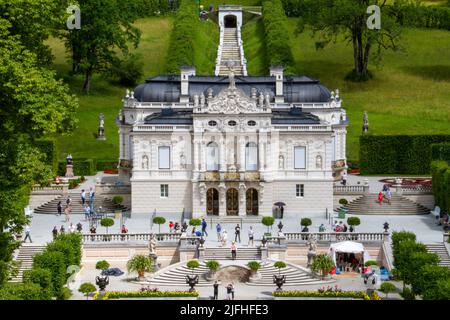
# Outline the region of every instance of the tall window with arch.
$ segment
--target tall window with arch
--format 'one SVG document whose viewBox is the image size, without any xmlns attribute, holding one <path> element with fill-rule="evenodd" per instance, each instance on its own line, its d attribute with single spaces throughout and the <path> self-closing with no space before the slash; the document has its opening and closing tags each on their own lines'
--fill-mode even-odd
<svg viewBox="0 0 450 320">
<path fill-rule="evenodd" d="M 208 171 L 215 171 L 219 170 L 219 149 L 217 143 L 213 142 L 209 142 L 207 146 L 207 162 L 206 166 Z"/>
<path fill-rule="evenodd" d="M 258 170 L 258 149 L 257 144 L 253 142 L 249 142 L 246 146 L 246 156 L 245 169 L 250 171 L 254 171 Z"/>
</svg>

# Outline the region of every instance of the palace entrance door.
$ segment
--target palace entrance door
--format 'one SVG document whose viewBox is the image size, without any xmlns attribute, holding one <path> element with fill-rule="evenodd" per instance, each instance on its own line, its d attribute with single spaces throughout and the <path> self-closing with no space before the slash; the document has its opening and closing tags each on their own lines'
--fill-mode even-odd
<svg viewBox="0 0 450 320">
<path fill-rule="evenodd" d="M 226 195 L 226 197 L 227 215 L 238 215 L 239 213 L 239 194 L 238 190 L 234 188 L 231 188 L 227 190 Z"/>
<path fill-rule="evenodd" d="M 211 188 L 207 190 L 207 196 L 206 194 L 207 200 L 207 207 L 206 205 L 207 211 L 207 215 L 219 215 L 219 194 L 218 190 L 214 188 Z"/>
<path fill-rule="evenodd" d="M 258 192 L 255 188 L 251 188 L 246 191 L 246 214 L 249 215 L 258 215 Z"/>
</svg>

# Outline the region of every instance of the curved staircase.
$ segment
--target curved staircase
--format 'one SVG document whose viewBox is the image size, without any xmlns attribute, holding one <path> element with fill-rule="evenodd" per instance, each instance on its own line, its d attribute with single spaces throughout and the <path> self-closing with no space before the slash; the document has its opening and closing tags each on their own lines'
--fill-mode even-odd
<svg viewBox="0 0 450 320">
<path fill-rule="evenodd" d="M 61 196 L 48 202 L 34 209 L 34 213 L 39 214 L 57 214 L 57 205 L 60 200 L 62 204 L 64 209 L 65 203 L 66 205 L 67 196 Z M 123 205 L 117 206 L 111 201 L 113 200 L 97 195 L 94 198 L 94 210 L 100 207 L 107 212 L 112 212 L 119 209 L 125 211 L 129 209 Z M 72 200 L 72 214 L 84 214 L 84 208 L 82 204 L 81 200 L 78 194 L 70 195 Z M 89 200 L 87 197 L 86 202 L 89 206 Z"/>
<path fill-rule="evenodd" d="M 200 287 L 212 286 L 214 281 L 209 281 L 203 276 L 209 272 L 209 271 L 205 264 L 205 261 L 201 261 L 199 268 L 192 270 L 186 267 L 186 262 L 181 262 L 163 269 L 156 273 L 156 275 L 149 281 L 150 285 L 159 286 L 184 286 L 189 287 L 186 283 L 186 275 L 190 275 L 193 273 L 199 276 L 199 283 L 196 285 Z M 281 274 L 286 276 L 286 281 L 285 286 L 295 286 L 320 284 L 330 282 L 330 280 L 326 281 L 312 277 L 306 270 L 292 264 L 287 264 L 286 268 L 282 269 Z M 259 272 L 262 278 L 246 282 L 247 285 L 254 286 L 264 286 L 275 287 L 273 280 L 273 275 L 278 275 L 279 271 L 273 266 L 274 262 L 269 260 L 267 261 L 261 262 L 262 266 Z M 231 262 L 221 266 L 221 267 L 236 266 L 246 266 L 247 262 L 244 261 Z"/>
<path fill-rule="evenodd" d="M 377 194 L 369 194 L 358 198 L 351 202 L 346 206 L 349 214 L 362 215 L 408 215 L 427 214 L 431 211 L 425 207 L 397 194 L 393 194 L 391 200 L 391 204 L 387 203 L 386 200 L 381 204 L 377 202 Z"/>
</svg>

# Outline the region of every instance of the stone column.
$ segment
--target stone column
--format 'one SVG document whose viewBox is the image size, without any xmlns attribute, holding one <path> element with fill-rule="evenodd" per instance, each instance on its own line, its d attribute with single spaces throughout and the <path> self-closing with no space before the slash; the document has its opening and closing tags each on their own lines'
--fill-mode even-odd
<svg viewBox="0 0 450 320">
<path fill-rule="evenodd" d="M 226 188 L 224 183 L 221 183 L 218 188 L 219 192 L 219 216 L 226 216 Z"/>
<path fill-rule="evenodd" d="M 245 170 L 245 159 L 246 161 L 245 152 L 246 150 L 245 145 L 245 141 L 243 136 L 242 135 L 239 139 L 239 156 L 240 172 L 244 172 Z"/>
<path fill-rule="evenodd" d="M 241 182 L 238 189 L 239 193 L 239 216 L 246 216 L 246 190 L 245 183 Z"/>
<path fill-rule="evenodd" d="M 199 165 L 199 146 L 197 138 L 196 140 L 195 138 L 193 143 L 194 145 L 194 155 L 193 172 L 198 171 Z"/>
</svg>

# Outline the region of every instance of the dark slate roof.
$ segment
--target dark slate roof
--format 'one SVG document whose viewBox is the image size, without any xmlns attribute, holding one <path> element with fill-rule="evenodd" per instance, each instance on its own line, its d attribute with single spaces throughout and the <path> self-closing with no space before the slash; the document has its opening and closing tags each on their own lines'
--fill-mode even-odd
<svg viewBox="0 0 450 320">
<path fill-rule="evenodd" d="M 318 81 L 305 76 L 285 76 L 283 90 L 286 103 L 294 103 L 329 102 L 331 94 L 329 90 Z M 178 102 L 180 98 L 180 76 L 155 76 L 157 77 L 148 78 L 145 83 L 138 86 L 134 89 L 134 96 L 140 102 Z M 212 88 L 214 96 L 229 85 L 228 77 L 204 76 L 193 76 L 189 78 L 189 96 L 192 98 L 196 94 L 201 95 L 202 92 L 206 97 L 208 88 Z M 235 76 L 236 86 L 241 89 L 249 96 L 251 95 L 251 89 L 255 88 L 260 92 L 268 93 L 273 100 L 275 92 L 275 77 L 261 76 L 256 77 L 252 76 Z"/>
<path fill-rule="evenodd" d="M 192 110 L 175 110 L 171 108 L 165 108 L 160 112 L 151 114 L 144 119 L 144 124 L 179 125 L 193 125 Z M 320 120 L 318 117 L 310 113 L 303 112 L 300 108 L 292 108 L 289 110 L 272 110 L 272 124 L 319 124 Z"/>
<path fill-rule="evenodd" d="M 320 119 L 316 116 L 310 113 L 303 112 L 300 108 L 291 108 L 290 110 L 282 111 L 272 110 L 272 116 L 271 123 L 274 124 L 320 124 Z"/>
</svg>

